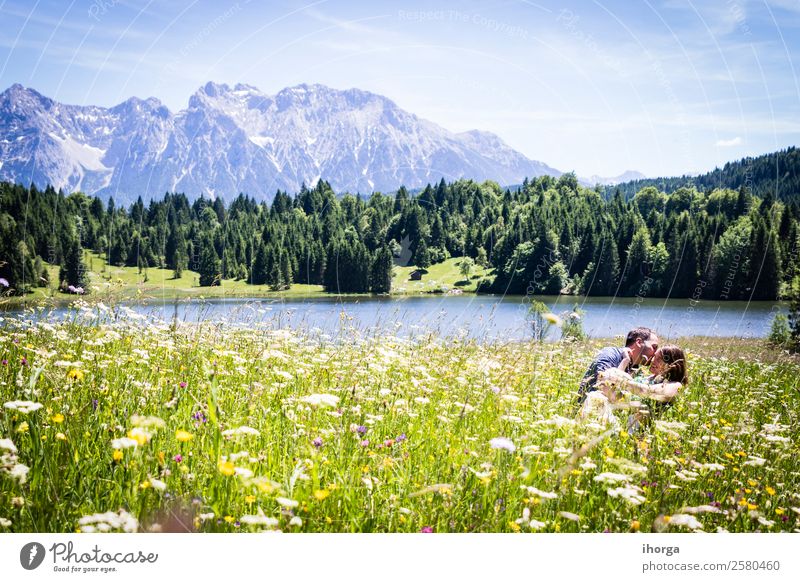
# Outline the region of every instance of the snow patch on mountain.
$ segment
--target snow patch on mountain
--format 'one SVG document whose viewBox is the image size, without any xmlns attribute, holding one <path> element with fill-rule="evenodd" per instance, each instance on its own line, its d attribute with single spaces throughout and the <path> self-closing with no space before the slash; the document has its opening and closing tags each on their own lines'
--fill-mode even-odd
<svg viewBox="0 0 800 582">
<path fill-rule="evenodd" d="M 278 189 L 294 192 L 323 178 L 338 192 L 393 191 L 402 184 L 412 189 L 446 178 L 492 179 L 504 185 L 520 183 L 525 177 L 562 174 L 543 163 L 528 159 L 488 131 L 454 133 L 405 111 L 385 97 L 359 89 L 337 90 L 321 85 L 298 85 L 269 96 L 247 84 L 228 85 L 208 82 L 190 97 L 188 108 L 173 114 L 155 98 L 141 99 L 134 97 L 112 108 L 60 104 L 18 84 L 0 94 L 0 179 L 75 189 L 123 201 L 162 195 L 166 191 L 182 191 L 190 195 L 218 195 L 230 199 L 242 192 L 268 201 Z"/>
</svg>

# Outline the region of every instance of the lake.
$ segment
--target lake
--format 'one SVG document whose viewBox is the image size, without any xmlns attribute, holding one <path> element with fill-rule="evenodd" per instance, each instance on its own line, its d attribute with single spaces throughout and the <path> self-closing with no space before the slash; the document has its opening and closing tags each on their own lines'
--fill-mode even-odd
<svg viewBox="0 0 800 582">
<path fill-rule="evenodd" d="M 236 326 L 264 326 L 270 328 L 293 328 L 316 334 L 335 336 L 348 330 L 367 335 L 391 333 L 407 338 L 432 332 L 445 336 L 460 336 L 490 341 L 523 340 L 532 337 L 526 313 L 531 301 L 524 296 L 456 295 L 369 297 L 329 297 L 306 299 L 235 298 L 210 300 L 181 300 L 125 305 L 125 311 L 150 320 L 197 322 L 202 321 L 222 322 Z M 592 337 L 624 336 L 631 327 L 646 326 L 655 329 L 662 338 L 696 335 L 724 337 L 766 337 L 775 313 L 788 311 L 786 304 L 779 302 L 720 302 L 683 299 L 551 297 L 538 297 L 555 313 L 561 315 L 570 312 L 575 304 L 584 311 L 583 328 Z M 73 316 L 66 307 L 37 313 L 34 318 L 60 319 Z M 20 312 L 5 312 L 4 317 L 30 317 Z M 555 340 L 560 335 L 554 327 L 549 336 Z"/>
</svg>

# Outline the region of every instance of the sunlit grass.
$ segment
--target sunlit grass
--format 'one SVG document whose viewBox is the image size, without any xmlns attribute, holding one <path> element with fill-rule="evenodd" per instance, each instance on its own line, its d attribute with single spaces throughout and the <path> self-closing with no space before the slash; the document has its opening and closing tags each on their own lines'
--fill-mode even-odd
<svg viewBox="0 0 800 582">
<path fill-rule="evenodd" d="M 428 273 L 424 274 L 420 281 L 410 281 L 410 274 L 418 268 L 414 266 L 400 267 L 395 267 L 392 288 L 392 293 L 407 294 L 426 293 L 459 290 L 463 292 L 474 292 L 480 279 L 488 276 L 490 270 L 479 266 L 474 266 L 468 278 L 460 273 L 461 257 L 447 259 L 440 263 L 432 265 L 426 269 Z"/>
<path fill-rule="evenodd" d="M 703 339 L 688 342 L 691 382 L 674 405 L 639 435 L 630 435 L 593 422 L 575 422 L 574 391 L 599 342 L 595 340 L 575 345 L 518 343 L 490 344 L 432 337 L 414 341 L 344 330 L 338 337 L 309 337 L 263 325 L 241 330 L 216 323 L 185 325 L 145 322 L 130 311 L 86 307 L 66 323 L 19 323 L 5 319 L 0 337 L 0 456 L 0 530 L 9 531 L 195 530 L 228 532 L 262 530 L 352 532 L 470 532 L 735 531 L 794 531 L 800 527 L 800 473 L 797 468 L 798 364 L 756 339 L 735 344 Z"/>
<path fill-rule="evenodd" d="M 272 291 L 267 285 L 251 285 L 246 280 L 223 279 L 220 285 L 199 287 L 199 273 L 186 269 L 177 280 L 172 269 L 132 267 L 109 265 L 104 255 L 84 250 L 84 260 L 89 276 L 88 297 L 92 300 L 118 301 L 165 300 L 178 300 L 188 298 L 232 298 L 236 297 L 295 298 L 316 298 L 330 296 L 321 285 L 295 284 L 283 291 Z M 452 258 L 428 268 L 429 273 L 423 276 L 422 281 L 409 281 L 409 275 L 416 267 L 405 267 L 395 266 L 391 294 L 414 295 L 453 290 L 464 292 L 474 292 L 481 277 L 488 276 L 489 270 L 475 265 L 467 280 L 460 272 L 460 258 Z M 3 297 L 0 303 L 8 305 L 36 304 L 44 300 L 66 303 L 73 300 L 74 296 L 60 292 L 57 287 L 59 266 L 47 265 L 51 286 L 33 288 L 32 292 L 22 297 Z"/>
</svg>

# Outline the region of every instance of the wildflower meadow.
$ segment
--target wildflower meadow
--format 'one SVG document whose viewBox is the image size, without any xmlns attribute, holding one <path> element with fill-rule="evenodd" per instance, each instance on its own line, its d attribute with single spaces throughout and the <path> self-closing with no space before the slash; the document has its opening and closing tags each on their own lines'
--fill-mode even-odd
<svg viewBox="0 0 800 582">
<path fill-rule="evenodd" d="M 408 339 L 347 330 L 334 337 L 262 326 L 240 327 L 212 322 L 189 324 L 145 320 L 121 309 L 85 305 L 56 324 L 44 317 L 6 318 L 0 323 L 0 531 L 22 532 L 181 531 L 222 532 L 282 531 L 287 532 L 800 532 L 800 447 L 797 439 L 800 363 L 757 340 L 687 340 L 690 380 L 674 405 L 638 432 L 627 433 L 622 411 L 619 426 L 575 418 L 576 385 L 602 341 L 489 343 L 428 335 Z"/>
</svg>

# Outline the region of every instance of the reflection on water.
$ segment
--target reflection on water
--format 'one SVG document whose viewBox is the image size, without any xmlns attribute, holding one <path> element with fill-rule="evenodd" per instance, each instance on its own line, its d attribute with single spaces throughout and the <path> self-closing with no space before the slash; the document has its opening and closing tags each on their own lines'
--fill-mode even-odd
<svg viewBox="0 0 800 582">
<path fill-rule="evenodd" d="M 247 299 L 189 300 L 127 304 L 123 311 L 150 321 L 217 322 L 237 326 L 264 326 L 272 329 L 289 328 L 330 336 L 354 329 L 370 334 L 390 333 L 410 337 L 433 332 L 442 336 L 460 336 L 493 341 L 529 339 L 531 335 L 527 312 L 530 301 L 524 297 L 511 297 L 463 295 L 402 297 L 330 297 L 307 299 Z M 785 304 L 774 302 L 713 302 L 684 299 L 538 297 L 556 314 L 567 314 L 576 304 L 583 312 L 583 326 L 589 337 L 607 337 L 624 335 L 631 327 L 646 326 L 655 329 L 664 338 L 694 335 L 729 337 L 762 337 L 767 336 L 774 314 L 787 311 Z M 75 316 L 66 307 L 39 312 L 33 317 L 59 320 Z M 8 312 L 4 317 L 29 317 L 30 313 Z M 552 329 L 549 337 L 558 338 L 558 330 Z"/>
</svg>

